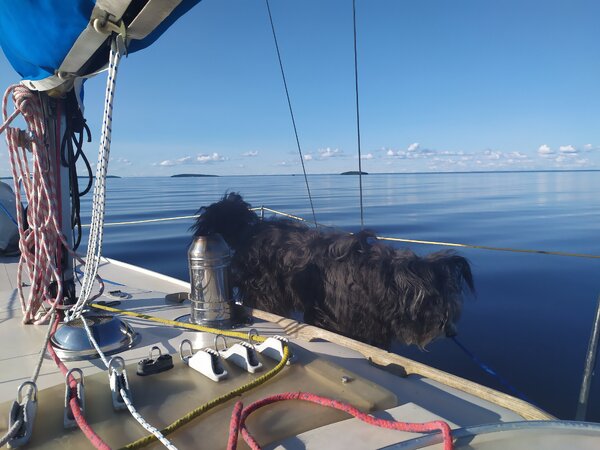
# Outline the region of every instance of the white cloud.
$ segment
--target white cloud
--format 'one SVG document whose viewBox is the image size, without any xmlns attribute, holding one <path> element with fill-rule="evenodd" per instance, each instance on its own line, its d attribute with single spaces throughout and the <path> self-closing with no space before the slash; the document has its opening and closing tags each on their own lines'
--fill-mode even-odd
<svg viewBox="0 0 600 450">
<path fill-rule="evenodd" d="M 518 151 L 514 151 L 507 154 L 509 158 L 518 159 L 527 159 L 528 157 L 528 156 Z"/>
<path fill-rule="evenodd" d="M 407 149 L 408 152 L 413 152 L 419 150 L 420 146 L 420 144 L 415 142 L 415 143 L 410 144 Z"/>
<path fill-rule="evenodd" d="M 259 152 L 257 151 L 250 151 L 243 153 L 242 156 L 247 157 L 254 157 L 258 156 Z"/>
<path fill-rule="evenodd" d="M 484 151 L 484 156 L 488 159 L 494 160 L 498 160 L 500 159 L 502 155 L 501 152 L 497 151 L 489 150 L 489 149 Z"/>
<path fill-rule="evenodd" d="M 371 153 L 367 153 L 369 154 L 361 155 L 361 159 L 370 160 L 374 158 L 374 155 Z"/>
<path fill-rule="evenodd" d="M 186 156 L 179 158 L 175 160 L 164 160 L 159 163 L 155 163 L 152 165 L 156 166 L 169 167 L 183 165 L 203 164 L 224 161 L 228 158 L 223 157 L 214 151 L 211 155 L 200 154 L 195 157 L 191 156 Z"/>
<path fill-rule="evenodd" d="M 584 146 L 584 150 L 589 151 L 594 149 L 593 145 L 591 144 L 585 144 Z"/>
<path fill-rule="evenodd" d="M 543 155 L 548 155 L 553 153 L 553 150 L 546 144 L 542 144 L 538 149 L 538 154 Z"/>
<path fill-rule="evenodd" d="M 318 150 L 320 159 L 326 159 L 328 158 L 342 156 L 343 152 L 337 148 L 336 149 L 332 149 L 328 147 L 325 149 L 320 149 Z"/>
<path fill-rule="evenodd" d="M 577 151 L 577 149 L 572 145 L 566 145 L 564 146 L 560 146 L 559 148 L 560 152 L 565 153 L 576 153 Z"/>
<path fill-rule="evenodd" d="M 313 156 L 310 154 L 307 154 L 303 155 L 303 157 L 305 161 L 309 161 L 313 160 Z"/>
<path fill-rule="evenodd" d="M 387 156 L 394 156 L 395 154 L 393 150 L 389 149 L 388 149 L 386 153 Z"/>
<path fill-rule="evenodd" d="M 203 154 L 199 154 L 196 158 L 196 161 L 201 164 L 209 163 L 213 162 L 224 161 L 225 159 L 224 157 L 215 152 L 211 153 L 213 154 L 207 155 Z"/>
<path fill-rule="evenodd" d="M 109 161 L 115 163 L 126 165 L 128 166 L 132 164 L 132 163 L 129 159 L 121 157 L 115 157 L 117 158 L 110 157 Z"/>
</svg>

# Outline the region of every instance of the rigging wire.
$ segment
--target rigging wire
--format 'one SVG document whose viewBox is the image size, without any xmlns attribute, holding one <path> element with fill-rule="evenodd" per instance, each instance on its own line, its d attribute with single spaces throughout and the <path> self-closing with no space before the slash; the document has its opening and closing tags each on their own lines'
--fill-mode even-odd
<svg viewBox="0 0 600 450">
<path fill-rule="evenodd" d="M 296 141 L 301 163 L 305 181 L 309 199 L 315 227 L 318 227 L 313 201 L 308 180 L 303 156 L 299 139 L 295 120 L 292 107 L 288 88 L 282 61 L 274 24 L 270 7 L 269 0 L 265 0 L 273 36 L 280 68 L 286 95 L 288 105 L 293 126 Z"/>
<path fill-rule="evenodd" d="M 359 99 L 358 65 L 357 42 L 356 13 L 356 0 L 353 0 L 352 4 L 353 12 L 353 30 L 354 52 L 354 64 L 355 86 L 356 114 L 357 140 L 358 156 L 359 178 L 360 215 L 361 230 L 364 228 L 364 217 L 363 196 L 362 173 L 361 141 L 360 128 Z"/>
</svg>

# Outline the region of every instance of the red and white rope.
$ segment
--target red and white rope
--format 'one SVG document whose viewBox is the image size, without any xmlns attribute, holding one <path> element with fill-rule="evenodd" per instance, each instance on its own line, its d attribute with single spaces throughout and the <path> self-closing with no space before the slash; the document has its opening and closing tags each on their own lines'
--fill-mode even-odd
<svg viewBox="0 0 600 450">
<path fill-rule="evenodd" d="M 416 433 L 423 433 L 437 431 L 442 433 L 443 450 L 453 450 L 453 444 L 450 427 L 445 421 L 434 421 L 423 423 L 409 423 L 378 418 L 362 412 L 351 405 L 336 400 L 310 393 L 302 392 L 288 392 L 273 395 L 257 401 L 246 407 L 240 402 L 236 403 L 231 417 L 227 450 L 233 450 L 237 448 L 238 436 L 240 432 L 245 441 L 252 450 L 260 450 L 260 445 L 249 432 L 245 424 L 247 417 L 253 412 L 262 407 L 276 402 L 288 400 L 301 400 L 340 410 L 345 412 L 368 424 L 388 429 Z"/>
<path fill-rule="evenodd" d="M 1 128 L 5 131 L 15 191 L 16 203 L 20 205 L 25 201 L 28 205 L 26 218 L 21 208 L 17 206 L 17 221 L 20 235 L 19 246 L 21 254 L 17 271 L 17 282 L 24 323 L 45 323 L 62 300 L 63 294 L 62 276 L 60 267 L 63 248 L 82 263 L 84 263 L 69 246 L 63 234 L 59 218 L 61 213 L 57 205 L 57 192 L 58 177 L 57 170 L 48 154 L 45 140 L 47 133 L 40 96 L 22 85 L 12 85 L 6 91 L 3 98 L 2 110 L 4 123 Z M 18 114 L 22 115 L 27 126 L 27 131 L 8 126 Z M 27 297 L 25 297 L 24 280 L 25 270 L 31 285 Z M 15 108 L 12 114 L 8 114 L 8 106 L 11 96 Z M 100 291 L 95 297 L 99 296 L 105 287 L 100 279 Z M 44 303 L 48 304 L 49 308 L 41 309 Z M 28 227 L 24 227 L 26 219 Z"/>
<path fill-rule="evenodd" d="M 38 96 L 22 85 L 13 85 L 8 88 L 3 99 L 3 118 L 6 124 L 15 113 L 9 117 L 8 110 L 9 98 L 12 96 L 16 111 L 21 113 L 27 125 L 28 133 L 8 125 L 5 129 L 17 204 L 22 205 L 21 185 L 28 205 L 27 216 L 28 229 L 24 230 L 24 219 L 22 209 L 17 207 L 17 218 L 20 234 L 19 244 L 21 255 L 17 271 L 18 288 L 24 323 L 43 323 L 48 319 L 63 297 L 60 267 L 61 244 L 66 245 L 58 219 L 59 212 L 56 207 L 56 174 L 46 150 L 44 139 L 46 132 L 41 102 Z M 26 300 L 23 287 L 24 268 L 28 271 L 31 286 Z M 45 301 L 51 305 L 45 313 L 37 314 Z M 51 285 L 54 281 L 56 287 L 55 292 L 50 292 Z M 28 153 L 32 154 L 30 162 Z"/>
</svg>

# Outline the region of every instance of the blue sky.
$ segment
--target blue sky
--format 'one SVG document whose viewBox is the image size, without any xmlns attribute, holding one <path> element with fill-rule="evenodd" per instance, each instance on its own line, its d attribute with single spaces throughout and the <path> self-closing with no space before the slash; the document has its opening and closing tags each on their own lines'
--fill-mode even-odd
<svg viewBox="0 0 600 450">
<path fill-rule="evenodd" d="M 600 169 L 600 2 L 589 0 L 470 0 L 357 0 L 360 98 L 363 171 L 380 172 L 566 169 Z M 113 141 L 109 173 L 122 176 L 169 175 L 177 173 L 236 174 L 274 174 L 301 173 L 301 169 L 264 0 L 203 0 L 151 47 L 124 59 L 120 68 L 114 112 Z M 270 0 L 308 173 L 332 173 L 357 169 L 351 0 Z M 96 158 L 104 91 L 105 73 L 86 83 L 86 114 L 95 140 L 85 148 L 91 159 Z M 18 76 L 2 56 L 0 60 L 0 87 L 18 81 Z M 5 141 L 0 144 L 0 177 L 9 175 Z"/>
</svg>

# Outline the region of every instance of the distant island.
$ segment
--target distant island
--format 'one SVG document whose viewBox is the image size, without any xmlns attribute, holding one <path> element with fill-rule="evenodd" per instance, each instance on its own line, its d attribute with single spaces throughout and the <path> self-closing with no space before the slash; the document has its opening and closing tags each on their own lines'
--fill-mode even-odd
<svg viewBox="0 0 600 450">
<path fill-rule="evenodd" d="M 173 178 L 184 177 L 216 177 L 219 175 L 203 174 L 178 174 L 170 176 Z"/>
<path fill-rule="evenodd" d="M 363 171 L 348 171 L 346 172 L 342 172 L 341 175 L 360 175 L 358 174 L 364 175 L 368 175 L 368 173 Z"/>
</svg>

